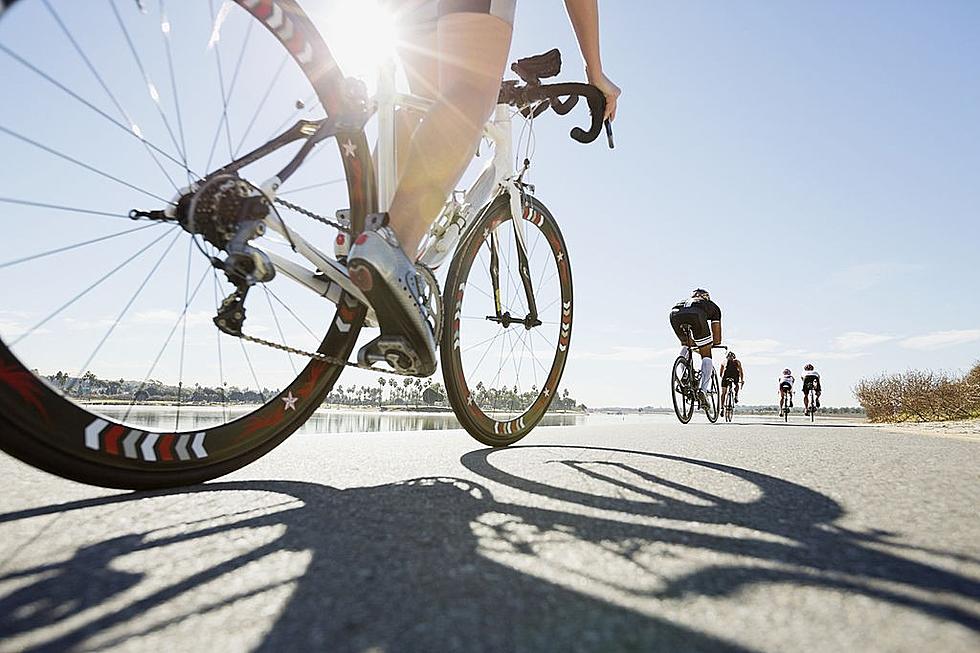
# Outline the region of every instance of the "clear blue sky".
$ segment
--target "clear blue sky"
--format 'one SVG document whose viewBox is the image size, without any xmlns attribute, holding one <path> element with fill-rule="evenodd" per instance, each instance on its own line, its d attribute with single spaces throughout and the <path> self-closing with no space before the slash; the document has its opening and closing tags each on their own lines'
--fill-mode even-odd
<svg viewBox="0 0 980 653">
<path fill-rule="evenodd" d="M 667 374 L 678 347 L 666 321 L 669 307 L 697 286 L 707 287 L 723 309 L 725 340 L 742 356 L 748 379 L 743 398 L 749 403 L 773 403 L 778 371 L 813 361 L 825 379 L 827 405 L 855 404 L 850 389 L 860 377 L 911 368 L 965 369 L 980 357 L 980 283 L 975 267 L 980 231 L 980 9 L 976 2 L 664 2 L 618 1 L 601 2 L 603 53 L 606 71 L 624 90 L 616 126 L 617 149 L 576 144 L 566 136 L 576 121 L 548 115 L 535 124 L 536 152 L 531 178 L 539 196 L 562 223 L 572 262 L 577 302 L 571 354 L 563 385 L 588 406 L 669 405 Z M 126 152 L 126 179 L 162 181 L 159 171 L 137 142 L 93 114 L 78 124 L 44 120 L 65 97 L 28 75 L 11 72 L 0 106 L 9 128 L 43 121 L 43 141 L 72 144 L 78 132 L 107 146 L 84 149 L 94 165 L 107 165 Z M 58 200 L 63 195 L 93 208 L 154 204 L 98 177 L 77 188 L 65 181 L 78 171 L 4 135 L 0 143 L 8 167 L 0 195 Z M 564 80 L 583 78 L 575 42 L 560 0 L 520 0 L 515 28 L 513 58 L 560 47 L 565 56 Z M 116 362 L 112 375 L 140 378 L 146 371 L 141 337 L 163 340 L 178 314 L 133 304 L 130 325 L 119 328 L 103 352 Z M 70 287 L 73 275 L 40 264 L 31 274 L 3 270 L 4 303 L 0 310 L 0 333 L 16 333 L 30 324 L 44 283 Z M 135 76 L 132 61 L 110 59 L 110 45 L 120 45 L 108 8 L 56 3 L 90 55 L 107 67 L 110 79 Z M 107 227 L 30 209 L 5 208 L 5 259 L 18 250 L 29 226 L 50 229 L 53 245 L 101 235 Z M 68 313 L 47 325 L 50 344 L 33 352 L 39 367 L 82 368 L 85 355 L 69 363 L 74 333 L 98 334 L 117 314 Z M 43 41 L 7 30 L 0 20 L 0 40 L 27 56 L 40 57 L 62 79 L 92 87 L 92 78 L 63 37 Z M 205 159 L 221 108 L 209 59 L 207 68 L 178 67 L 186 96 L 204 97 L 215 110 L 198 133 L 188 124 L 188 148 L 198 161 Z M 187 282 L 187 245 L 164 261 L 147 290 L 172 294 L 173 305 L 181 306 Z M 159 27 L 152 8 L 138 39 L 164 103 L 170 101 Z M 190 313 L 189 331 L 209 340 L 215 289 L 208 282 Z M 215 366 L 189 352 L 187 378 L 217 384 Z M 148 96 L 126 106 L 143 129 L 159 120 Z M 320 212 L 337 208 L 329 188 L 296 196 Z M 90 275 L 113 264 L 116 248 L 108 257 L 90 256 L 69 260 Z M 235 94 L 244 106 L 256 106 L 267 88 L 242 82 Z M 278 354 L 275 359 L 254 358 L 254 365 L 287 379 L 291 368 Z M 272 74 L 279 56 L 261 52 L 244 69 Z M 199 33 L 180 33 L 184 23 L 175 22 L 174 33 L 204 46 L 210 34 L 206 15 Z M 88 297 L 118 310 L 122 294 L 101 288 Z M 177 373 L 176 346 L 154 376 L 170 380 Z M 322 321 L 321 306 L 297 293 L 301 312 Z M 297 96 L 277 90 L 274 102 L 287 117 Z M 166 239 L 128 280 L 131 287 L 162 252 Z M 225 67 L 230 78 L 237 46 L 229 29 Z M 87 97 L 113 116 L 116 110 L 97 90 Z M 323 179 L 312 165 L 295 179 L 299 184 Z M 374 375 L 354 372 L 340 381 L 374 383 Z M 230 116 L 237 141 L 248 116 Z M 208 270 L 196 257 L 190 287 Z M 58 36 L 58 27 L 42 14 L 37 24 Z M 267 321 L 261 334 L 274 339 L 279 326 Z M 322 20 L 326 3 L 304 3 Z M 171 139 L 158 128 L 153 138 L 169 149 Z M 129 21 L 136 7 L 119 2 Z M 250 134 L 256 145 L 270 134 Z M 170 198 L 166 185 L 153 189 Z"/>
</svg>

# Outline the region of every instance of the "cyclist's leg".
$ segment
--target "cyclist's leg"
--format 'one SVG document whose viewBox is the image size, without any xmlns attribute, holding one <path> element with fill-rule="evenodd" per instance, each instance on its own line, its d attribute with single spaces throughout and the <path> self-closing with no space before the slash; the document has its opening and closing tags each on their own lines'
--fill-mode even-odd
<svg viewBox="0 0 980 653">
<path fill-rule="evenodd" d="M 680 357 L 687 357 L 689 353 L 690 348 L 693 344 L 687 336 L 682 327 L 682 325 L 687 323 L 684 319 L 682 314 L 676 311 L 672 311 L 669 318 L 671 326 L 681 344 Z"/>
<path fill-rule="evenodd" d="M 453 13 L 440 18 L 437 29 L 438 49 L 439 92 L 435 103 L 424 115 L 409 146 L 403 172 L 390 208 L 390 223 L 406 253 L 414 259 L 418 244 L 466 168 L 478 143 L 485 122 L 495 104 L 509 52 L 512 28 L 508 22 L 493 15 L 481 13 Z"/>
<path fill-rule="evenodd" d="M 721 405 L 724 406 L 727 396 L 729 389 L 730 382 L 727 378 L 723 378 L 721 382 Z"/>
<path fill-rule="evenodd" d="M 696 341 L 699 347 L 699 352 L 702 358 L 701 371 L 701 389 L 706 392 L 710 389 L 711 380 L 713 371 L 713 361 L 712 357 L 711 340 L 705 345 L 700 344 L 702 340 L 698 339 Z"/>
<path fill-rule="evenodd" d="M 439 70 L 438 45 L 435 16 L 430 22 L 404 25 L 397 46 L 397 50 L 411 93 L 414 95 L 434 100 L 438 95 Z M 412 108 L 402 107 L 396 112 L 396 169 L 399 174 L 404 170 L 410 143 L 425 113 Z"/>
</svg>

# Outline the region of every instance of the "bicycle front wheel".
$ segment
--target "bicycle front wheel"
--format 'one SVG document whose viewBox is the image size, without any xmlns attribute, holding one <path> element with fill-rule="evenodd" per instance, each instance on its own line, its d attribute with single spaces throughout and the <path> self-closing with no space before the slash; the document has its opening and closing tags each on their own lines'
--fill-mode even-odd
<svg viewBox="0 0 980 653">
<path fill-rule="evenodd" d="M 552 406 L 569 411 L 576 409 L 567 395 L 559 397 L 559 384 L 567 359 L 572 327 L 572 280 L 567 251 L 561 232 L 549 211 L 535 198 L 527 198 L 524 217 L 515 227 L 522 229 L 526 262 L 523 266 L 508 195 L 501 195 L 483 210 L 453 258 L 447 277 L 444 302 L 447 323 L 442 335 L 441 360 L 448 398 L 461 424 L 475 439 L 490 446 L 507 446 L 528 434 Z"/>
<path fill-rule="evenodd" d="M 83 3 L 67 0 L 19 0 L 0 13 L 0 76 L 9 92 L 0 97 L 0 148 L 7 164 L 0 185 L 4 235 L 0 243 L 0 448 L 35 466 L 77 481 L 112 487 L 151 488 L 192 484 L 233 471 L 270 450 L 305 422 L 332 386 L 344 366 L 265 346 L 219 330 L 213 321 L 224 298 L 236 289 L 213 265 L 246 216 L 244 200 L 259 196 L 256 187 L 277 176 L 306 145 L 317 166 L 300 166 L 276 191 L 320 215 L 349 208 L 353 231 L 359 231 L 375 200 L 369 147 L 361 130 L 352 127 L 314 145 L 310 139 L 317 125 L 348 110 L 350 89 L 313 24 L 293 0 L 266 2 Z M 282 275 L 249 287 L 244 333 L 346 361 L 360 329 L 366 309 L 335 286 L 320 282 L 336 309 L 296 283 Z M 335 233 L 282 205 L 269 205 L 295 233 L 312 242 L 333 240 Z M 258 231 L 249 246 L 300 264 L 289 241 Z M 196 193 L 217 171 L 232 170 L 208 197 Z"/>
<path fill-rule="evenodd" d="M 693 371 L 686 357 L 680 356 L 674 362 L 671 374 L 671 393 L 675 414 L 681 422 L 685 424 L 689 422 L 693 415 L 695 404 Z"/>
</svg>

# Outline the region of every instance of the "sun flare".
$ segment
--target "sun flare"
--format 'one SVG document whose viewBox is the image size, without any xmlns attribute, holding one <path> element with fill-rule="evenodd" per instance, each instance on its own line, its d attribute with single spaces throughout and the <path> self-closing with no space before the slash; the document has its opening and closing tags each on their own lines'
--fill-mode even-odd
<svg viewBox="0 0 980 653">
<path fill-rule="evenodd" d="M 313 15 L 332 54 L 346 75 L 362 78 L 373 85 L 380 64 L 394 56 L 397 32 L 393 14 L 377 0 L 335 0 Z"/>
</svg>

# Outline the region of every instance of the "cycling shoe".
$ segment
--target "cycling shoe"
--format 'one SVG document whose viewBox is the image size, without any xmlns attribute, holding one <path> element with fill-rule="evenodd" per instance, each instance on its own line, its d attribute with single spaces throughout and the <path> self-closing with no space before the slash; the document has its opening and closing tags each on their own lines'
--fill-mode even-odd
<svg viewBox="0 0 980 653">
<path fill-rule="evenodd" d="M 403 251 L 394 232 L 387 224 L 387 215 L 382 215 L 377 227 L 359 235 L 349 253 L 348 270 L 351 279 L 365 295 L 377 314 L 382 335 L 362 347 L 358 354 L 360 364 L 386 363 L 399 373 L 415 376 L 430 376 L 436 370 L 434 324 L 425 300 L 428 289 L 424 280 L 419 276 L 413 263 Z"/>
</svg>

